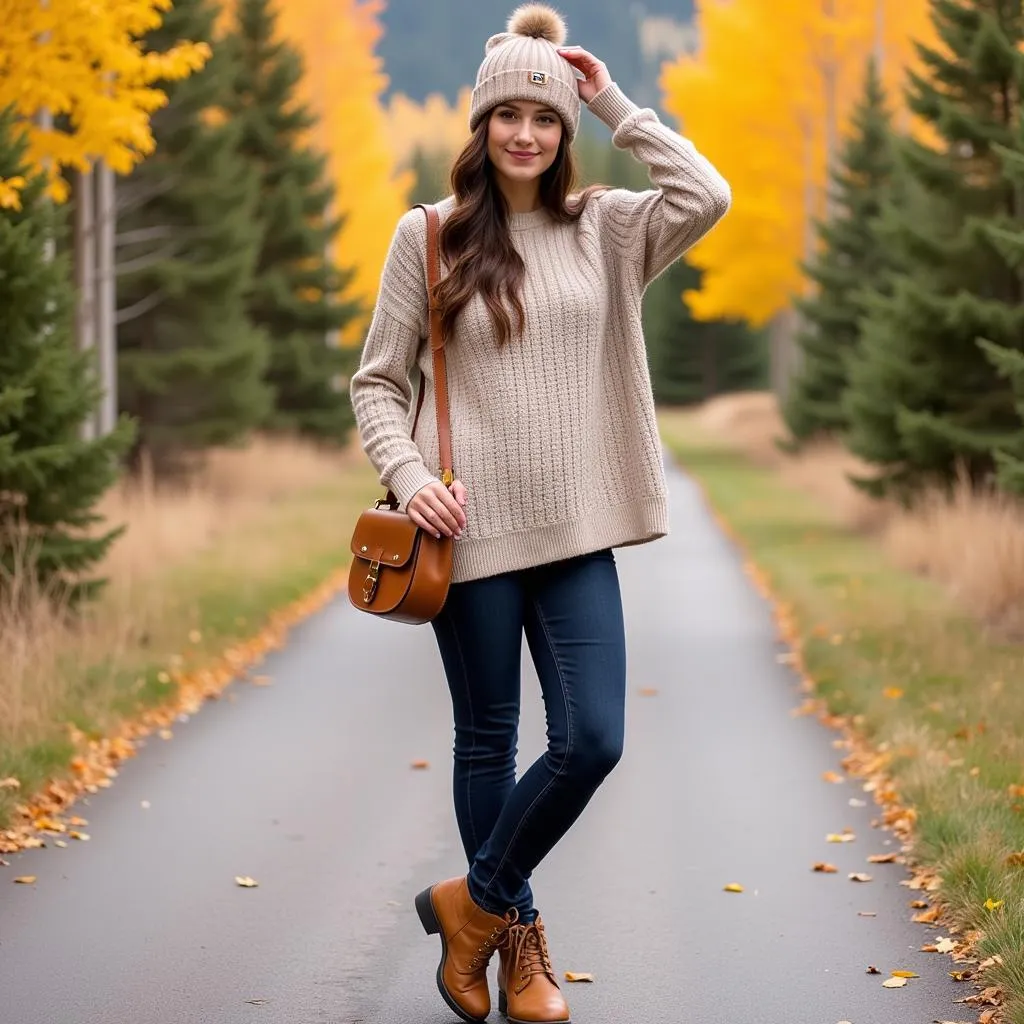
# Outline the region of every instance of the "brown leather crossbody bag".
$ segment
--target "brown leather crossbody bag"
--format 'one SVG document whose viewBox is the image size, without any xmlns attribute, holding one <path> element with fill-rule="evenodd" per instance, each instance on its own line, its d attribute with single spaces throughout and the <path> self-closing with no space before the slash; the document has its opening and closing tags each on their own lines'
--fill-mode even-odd
<svg viewBox="0 0 1024 1024">
<path fill-rule="evenodd" d="M 389 489 L 384 498 L 362 513 L 356 523 L 351 542 L 353 562 L 349 575 L 348 592 L 352 605 L 359 610 L 404 623 L 419 624 L 431 621 L 442 609 L 450 586 L 453 556 L 453 539 L 442 535 L 440 539 L 416 526 Z M 439 218 L 436 206 L 419 204 L 427 216 L 427 279 L 430 334 L 442 481 L 447 487 L 454 481 L 445 354 L 440 312 L 434 305 L 433 295 L 440 277 Z M 413 429 L 414 438 L 425 393 L 425 381 L 421 381 Z"/>
</svg>

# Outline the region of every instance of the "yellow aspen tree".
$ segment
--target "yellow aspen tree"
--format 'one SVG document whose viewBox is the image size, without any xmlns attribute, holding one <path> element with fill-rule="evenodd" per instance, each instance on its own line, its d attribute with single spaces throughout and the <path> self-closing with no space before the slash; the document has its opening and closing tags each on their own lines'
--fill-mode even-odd
<svg viewBox="0 0 1024 1024">
<path fill-rule="evenodd" d="M 210 55 L 208 46 L 183 41 L 164 52 L 147 52 L 139 38 L 159 26 L 171 0 L 0 0 L 0 109 L 13 108 L 27 136 L 29 162 L 50 177 L 50 194 L 59 201 L 67 197 L 67 184 L 62 173 L 66 168 L 88 171 L 96 160 L 103 160 L 116 172 L 124 174 L 154 149 L 149 116 L 167 102 L 156 82 L 183 78 L 201 68 Z M 9 181 L 0 193 L 9 204 L 16 186 Z M 38 116 L 43 110 L 51 114 L 54 124 L 44 123 Z"/>
<path fill-rule="evenodd" d="M 407 166 L 416 152 L 453 159 L 469 139 L 469 119 L 472 89 L 465 87 L 459 93 L 456 102 L 451 106 L 441 94 L 429 95 L 421 105 L 402 93 L 394 95 L 386 109 L 386 124 L 389 144 L 400 165 Z"/>
<path fill-rule="evenodd" d="M 918 66 L 914 40 L 932 41 L 928 0 L 698 0 L 698 14 L 702 45 L 698 54 L 684 57 L 664 67 L 661 81 L 666 109 L 679 120 L 685 131 L 731 182 L 734 204 L 728 217 L 691 253 L 692 262 L 704 271 L 701 291 L 686 296 L 697 318 L 738 317 L 760 326 L 789 306 L 791 298 L 805 289 L 799 263 L 812 253 L 815 242 L 813 219 L 827 213 L 829 169 L 861 91 L 867 56 L 876 55 L 891 100 L 898 109 L 901 85 L 908 69 Z"/>
<path fill-rule="evenodd" d="M 359 343 L 376 296 L 380 275 L 395 226 L 405 209 L 413 182 L 411 173 L 400 171 L 391 143 L 382 96 L 388 84 L 376 47 L 383 31 L 379 18 L 383 0 L 278 0 L 280 33 L 300 50 L 307 64 L 302 96 L 319 117 L 314 144 L 328 156 L 332 182 L 336 189 L 337 213 L 345 219 L 333 256 L 336 263 L 355 272 L 348 297 L 361 300 L 367 315 L 353 322 L 342 341 L 352 344 Z"/>
</svg>

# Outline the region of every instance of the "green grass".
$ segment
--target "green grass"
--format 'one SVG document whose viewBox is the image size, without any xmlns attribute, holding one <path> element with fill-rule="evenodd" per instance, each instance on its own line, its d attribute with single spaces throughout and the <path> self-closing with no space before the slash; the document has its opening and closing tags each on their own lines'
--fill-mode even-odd
<svg viewBox="0 0 1024 1024">
<path fill-rule="evenodd" d="M 692 418 L 670 414 L 662 417 L 662 437 L 683 466 L 701 483 L 712 506 L 730 527 L 768 580 L 772 594 L 792 609 L 807 669 L 831 713 L 847 717 L 874 748 L 892 752 L 890 773 L 902 801 L 917 811 L 914 859 L 939 871 L 943 887 L 936 893 L 948 923 L 985 932 L 978 950 L 985 955 L 1000 954 L 1004 964 L 985 974 L 986 984 L 1002 984 L 1006 992 L 1005 1020 L 1011 1024 L 1024 1024 L 1024 869 L 1007 864 L 1007 855 L 1024 849 L 1024 799 L 1009 790 L 1024 781 L 1024 647 L 996 639 L 937 585 L 893 567 L 874 541 L 835 524 L 827 509 L 721 443 L 701 436 Z M 1004 901 L 996 911 L 984 909 L 989 898 Z"/>
<path fill-rule="evenodd" d="M 94 621 L 83 626 L 83 637 L 57 633 L 54 642 L 62 647 L 53 661 L 53 677 L 45 681 L 54 694 L 33 704 L 31 693 L 23 698 L 25 727 L 0 736 L 0 778 L 13 777 L 21 782 L 20 790 L 0 789 L 0 830 L 14 820 L 16 806 L 37 794 L 48 781 L 66 776 L 75 749 L 69 738 L 69 724 L 96 740 L 108 735 L 122 721 L 135 719 L 148 709 L 173 704 L 179 692 L 172 669 L 192 670 L 214 662 L 226 650 L 262 632 L 272 614 L 313 591 L 336 570 L 350 563 L 349 538 L 358 512 L 381 494 L 374 474 L 366 463 L 340 469 L 328 482 L 285 495 L 267 503 L 238 527 L 225 531 L 204 548 L 179 561 L 156 568 L 145 583 L 148 604 L 129 633 L 129 640 L 117 650 L 104 649 L 105 615 L 114 615 L 101 601 L 92 612 Z"/>
</svg>

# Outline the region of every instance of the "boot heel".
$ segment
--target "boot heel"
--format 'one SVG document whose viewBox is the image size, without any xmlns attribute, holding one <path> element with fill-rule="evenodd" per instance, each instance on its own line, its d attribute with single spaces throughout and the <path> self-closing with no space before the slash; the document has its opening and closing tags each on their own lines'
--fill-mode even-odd
<svg viewBox="0 0 1024 1024">
<path fill-rule="evenodd" d="M 498 1009 L 500 1014 L 506 1017 L 508 1016 L 507 1007 L 507 995 L 503 988 L 498 992 Z"/>
<path fill-rule="evenodd" d="M 428 887 L 415 897 L 415 907 L 424 930 L 429 935 L 440 933 L 440 925 L 433 907 L 431 899 L 431 888 Z"/>
</svg>

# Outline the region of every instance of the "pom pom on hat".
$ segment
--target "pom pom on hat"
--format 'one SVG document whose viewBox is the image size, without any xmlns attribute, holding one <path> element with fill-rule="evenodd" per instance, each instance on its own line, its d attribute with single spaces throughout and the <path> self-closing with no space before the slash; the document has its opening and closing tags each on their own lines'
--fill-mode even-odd
<svg viewBox="0 0 1024 1024">
<path fill-rule="evenodd" d="M 544 39 L 558 47 L 563 45 L 567 37 L 567 28 L 564 20 L 558 12 L 545 4 L 530 3 L 523 5 L 515 10 L 508 21 L 507 30 L 510 34 Z"/>
</svg>

